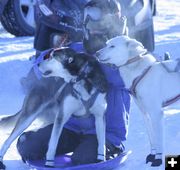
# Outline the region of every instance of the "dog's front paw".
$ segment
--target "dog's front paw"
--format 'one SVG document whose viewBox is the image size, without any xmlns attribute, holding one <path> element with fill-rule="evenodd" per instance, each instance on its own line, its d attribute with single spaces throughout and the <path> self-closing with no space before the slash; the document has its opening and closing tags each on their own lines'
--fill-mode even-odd
<svg viewBox="0 0 180 170">
<path fill-rule="evenodd" d="M 54 160 L 46 160 L 44 167 L 45 165 L 45 167 L 54 168 Z"/>
<path fill-rule="evenodd" d="M 146 158 L 146 164 L 150 162 L 153 162 L 155 159 L 155 154 L 149 154 Z"/>
<path fill-rule="evenodd" d="M 158 155 L 153 154 L 149 154 L 146 159 L 146 163 L 147 163 L 151 162 L 152 164 L 151 165 L 152 167 L 159 166 L 162 164 L 162 159 L 160 158 L 156 158 L 157 155 L 158 157 L 163 154 L 156 154 Z"/>
<path fill-rule="evenodd" d="M 162 163 L 162 159 L 154 159 L 154 160 L 151 165 L 152 167 L 156 167 L 161 165 Z"/>
<path fill-rule="evenodd" d="M 6 168 L 6 166 L 2 163 L 4 162 L 0 161 L 0 170 L 5 170 Z"/>
<path fill-rule="evenodd" d="M 101 162 L 106 160 L 105 157 L 106 156 L 102 154 L 98 154 L 97 158 L 97 162 Z"/>
</svg>

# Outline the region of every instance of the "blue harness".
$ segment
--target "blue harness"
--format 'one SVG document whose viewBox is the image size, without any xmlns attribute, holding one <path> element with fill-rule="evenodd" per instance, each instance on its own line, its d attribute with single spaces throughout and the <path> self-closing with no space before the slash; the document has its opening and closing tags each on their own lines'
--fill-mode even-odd
<svg viewBox="0 0 180 170">
<path fill-rule="evenodd" d="M 37 78 L 40 79 L 42 78 L 42 74 L 39 70 L 38 65 L 39 64 L 43 61 L 45 56 L 48 55 L 49 55 L 49 54 L 52 50 L 53 49 L 49 49 L 47 50 L 46 50 L 42 52 L 41 53 L 34 61 L 33 64 L 33 69 Z"/>
</svg>

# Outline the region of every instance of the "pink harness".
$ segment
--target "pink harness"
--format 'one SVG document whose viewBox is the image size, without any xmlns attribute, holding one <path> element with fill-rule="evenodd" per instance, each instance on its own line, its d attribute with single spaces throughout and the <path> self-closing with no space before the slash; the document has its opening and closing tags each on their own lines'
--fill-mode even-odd
<svg viewBox="0 0 180 170">
<path fill-rule="evenodd" d="M 150 66 L 144 70 L 143 73 L 134 79 L 132 84 L 129 90 L 130 90 L 130 92 L 135 98 L 136 96 L 136 87 L 140 81 L 141 81 L 151 68 L 153 66 Z"/>
<path fill-rule="evenodd" d="M 165 107 L 179 100 L 180 98 L 180 94 L 175 97 L 166 101 L 167 102 L 163 102 L 162 106 Z"/>
</svg>

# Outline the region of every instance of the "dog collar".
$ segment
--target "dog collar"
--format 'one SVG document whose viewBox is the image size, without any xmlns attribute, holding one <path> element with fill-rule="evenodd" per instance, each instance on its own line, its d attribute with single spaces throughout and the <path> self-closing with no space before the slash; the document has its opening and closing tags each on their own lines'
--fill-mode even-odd
<svg viewBox="0 0 180 170">
<path fill-rule="evenodd" d="M 141 55 L 139 55 L 130 59 L 123 65 L 122 66 L 128 65 L 137 61 L 141 59 Z M 121 67 L 120 65 L 119 67 Z"/>
<path fill-rule="evenodd" d="M 128 65 L 137 61 L 143 58 L 141 57 L 148 54 L 148 52 L 144 52 L 144 53 L 134 57 L 128 60 L 126 63 L 116 67 L 118 67 L 118 68 Z"/>
<path fill-rule="evenodd" d="M 141 59 L 141 56 L 139 55 L 130 59 L 124 64 L 118 66 L 114 64 L 106 63 L 106 65 L 107 65 L 114 69 L 118 69 L 124 66 L 128 65 Z"/>
</svg>

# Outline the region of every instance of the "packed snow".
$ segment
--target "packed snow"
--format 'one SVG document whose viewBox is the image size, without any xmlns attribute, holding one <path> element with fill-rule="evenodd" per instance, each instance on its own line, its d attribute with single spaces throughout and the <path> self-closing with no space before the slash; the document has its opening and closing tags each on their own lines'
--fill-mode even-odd
<svg viewBox="0 0 180 170">
<path fill-rule="evenodd" d="M 29 57 L 34 54 L 33 43 L 33 37 L 20 37 L 18 38 L 8 33 L 0 25 L 0 115 L 7 115 L 16 113 L 21 107 L 24 97 L 24 93 L 22 90 L 20 83 L 21 78 L 25 76 L 28 72 L 32 65 L 31 61 L 29 61 Z M 180 15 L 179 11 L 180 7 L 180 0 L 157 0 L 157 16 L 154 17 L 155 37 L 156 44 L 155 53 L 156 55 L 163 56 L 164 52 L 168 51 L 171 54 L 172 58 L 180 58 Z M 120 167 L 115 170 L 164 170 L 164 165 L 157 167 L 151 167 L 145 163 L 145 158 L 149 151 L 150 147 L 146 129 L 145 126 L 142 115 L 134 103 L 132 101 L 132 105 L 130 117 L 130 122 L 129 133 L 127 141 L 125 142 L 126 150 L 133 150 L 127 161 Z M 164 149 L 165 155 L 169 155 L 180 154 L 180 147 L 179 143 L 180 139 L 180 128 L 179 124 L 180 118 L 180 110 L 175 110 L 171 111 L 167 111 L 164 117 Z M 5 156 L 5 163 L 7 167 L 7 170 L 26 170 L 30 168 L 27 165 L 23 164 L 18 154 L 15 146 L 16 142 L 15 141 L 10 148 Z M 0 137 L 1 135 L 0 145 L 5 140 L 8 135 L 5 131 L 0 130 Z"/>
</svg>

